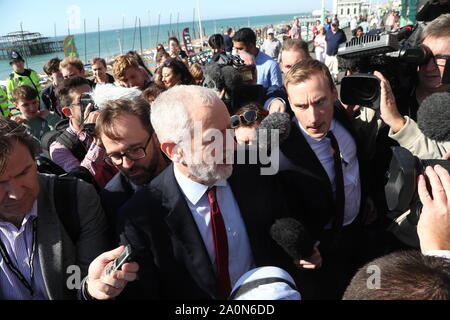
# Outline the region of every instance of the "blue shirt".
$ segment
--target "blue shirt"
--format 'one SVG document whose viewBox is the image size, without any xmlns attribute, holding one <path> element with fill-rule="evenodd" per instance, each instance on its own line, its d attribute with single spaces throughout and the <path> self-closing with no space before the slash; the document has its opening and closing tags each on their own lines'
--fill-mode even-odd
<svg viewBox="0 0 450 320">
<path fill-rule="evenodd" d="M 346 36 L 342 29 L 340 29 L 335 33 L 334 34 L 331 30 L 326 33 L 326 37 L 325 39 L 327 44 L 327 48 L 326 53 L 329 56 L 334 56 L 336 55 L 338 51 L 339 45 L 347 41 L 347 40 Z"/>
<path fill-rule="evenodd" d="M 19 230 L 11 223 L 0 220 L 0 238 L 4 245 L 9 256 L 13 263 L 31 285 L 35 294 L 31 296 L 29 291 L 9 268 L 0 254 L 0 295 L 3 299 L 10 300 L 49 300 L 46 290 L 41 269 L 38 248 L 38 243 L 36 246 L 33 262 L 34 272 L 32 282 L 30 271 L 30 259 L 33 241 L 33 220 L 37 218 L 37 201 L 35 201 L 31 211 L 25 217 Z"/>
<path fill-rule="evenodd" d="M 266 89 L 272 86 L 282 87 L 282 78 L 281 71 L 279 67 L 277 62 L 275 61 L 269 56 L 263 52 L 259 51 L 258 55 L 255 57 L 257 73 L 257 84 L 261 85 Z"/>
</svg>

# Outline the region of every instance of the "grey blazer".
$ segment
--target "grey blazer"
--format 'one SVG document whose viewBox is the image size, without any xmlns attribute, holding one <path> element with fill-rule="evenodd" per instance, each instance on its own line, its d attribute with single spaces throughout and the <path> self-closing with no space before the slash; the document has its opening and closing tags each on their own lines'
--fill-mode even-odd
<svg viewBox="0 0 450 320">
<path fill-rule="evenodd" d="M 56 212 L 54 200 L 54 182 L 56 175 L 39 174 L 40 191 L 38 198 L 38 213 L 37 236 L 39 257 L 45 285 L 50 300 L 65 299 L 77 299 L 77 290 L 69 290 L 67 284 L 68 277 L 73 276 L 69 280 L 73 279 L 74 272 L 67 273 L 69 265 L 78 265 L 81 271 L 80 281 L 86 276 L 89 265 L 98 255 L 111 249 L 107 223 L 99 198 L 93 186 L 78 179 L 77 193 L 69 196 L 77 197 L 78 210 L 80 223 L 80 234 L 75 245 L 65 230 Z"/>
</svg>

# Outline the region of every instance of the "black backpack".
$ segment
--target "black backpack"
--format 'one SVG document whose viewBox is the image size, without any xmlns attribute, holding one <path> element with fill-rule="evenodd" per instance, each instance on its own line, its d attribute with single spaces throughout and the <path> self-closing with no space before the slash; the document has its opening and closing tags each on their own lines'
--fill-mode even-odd
<svg viewBox="0 0 450 320">
<path fill-rule="evenodd" d="M 41 142 L 42 152 L 45 157 L 50 159 L 50 145 L 55 141 L 60 143 L 70 150 L 75 157 L 81 162 L 84 158 L 87 152 L 86 148 L 78 138 L 78 137 L 70 133 L 66 130 L 69 126 L 69 119 L 63 119 L 56 124 L 55 129 L 47 132 L 41 137 Z"/>
<path fill-rule="evenodd" d="M 55 207 L 59 218 L 74 245 L 77 243 L 81 230 L 80 222 L 78 213 L 77 196 L 77 178 L 68 176 L 64 177 L 59 177 L 55 178 L 54 187 L 54 195 Z"/>
</svg>

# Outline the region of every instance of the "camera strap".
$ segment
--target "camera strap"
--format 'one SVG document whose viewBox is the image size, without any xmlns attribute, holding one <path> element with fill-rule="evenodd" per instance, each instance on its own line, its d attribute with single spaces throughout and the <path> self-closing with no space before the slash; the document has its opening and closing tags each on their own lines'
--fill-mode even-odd
<svg viewBox="0 0 450 320">
<path fill-rule="evenodd" d="M 31 284 L 27 280 L 23 274 L 18 269 L 13 263 L 8 253 L 4 244 L 0 238 L 0 253 L 7 266 L 10 270 L 28 290 L 31 296 L 35 295 Z M 36 226 L 37 222 L 37 217 L 33 221 L 33 232 L 32 247 L 31 254 L 29 258 L 30 274 L 30 282 L 33 283 L 34 273 L 34 258 L 36 250 L 37 236 Z"/>
</svg>

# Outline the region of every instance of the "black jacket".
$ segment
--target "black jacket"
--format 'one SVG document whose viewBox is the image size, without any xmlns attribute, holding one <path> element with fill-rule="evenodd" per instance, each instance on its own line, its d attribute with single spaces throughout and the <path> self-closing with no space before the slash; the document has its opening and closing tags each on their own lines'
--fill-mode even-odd
<svg viewBox="0 0 450 320">
<path fill-rule="evenodd" d="M 289 137 L 280 146 L 281 151 L 291 162 L 297 166 L 301 178 L 296 177 L 288 173 L 280 173 L 285 181 L 284 185 L 290 188 L 285 188 L 284 192 L 291 208 L 291 212 L 302 212 L 299 218 L 307 227 L 310 232 L 313 239 L 319 239 L 325 225 L 330 221 L 335 211 L 335 207 L 331 183 L 327 174 L 321 163 L 301 132 L 295 117 L 291 120 L 291 129 Z M 334 119 L 338 121 L 351 135 L 356 143 L 359 166 L 361 186 L 361 200 L 360 213 L 357 220 L 360 221 L 364 218 L 361 214 L 365 205 L 365 200 L 368 192 L 367 187 L 368 174 L 366 165 L 367 161 L 363 146 L 352 125 L 348 116 L 340 103 L 336 103 L 334 107 Z M 299 197 L 305 200 L 298 201 Z M 297 186 L 294 188 L 290 187 L 293 185 Z"/>
<path fill-rule="evenodd" d="M 175 178 L 173 165 L 170 165 L 144 189 L 139 191 L 120 211 L 126 212 L 127 219 L 122 237 L 123 243 L 131 244 L 135 253 L 135 260 L 140 264 L 139 280 L 129 284 L 122 296 L 126 298 L 155 299 L 215 299 L 219 298 L 214 270 L 201 236 L 182 192 Z M 259 266 L 273 265 L 282 267 L 288 270 L 294 266 L 292 261 L 270 237 L 269 230 L 276 217 L 285 210 L 277 185 L 273 182 L 274 176 L 261 176 L 254 167 L 235 164 L 233 174 L 228 180 L 241 212 L 248 236 L 255 264 Z"/>
</svg>

